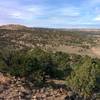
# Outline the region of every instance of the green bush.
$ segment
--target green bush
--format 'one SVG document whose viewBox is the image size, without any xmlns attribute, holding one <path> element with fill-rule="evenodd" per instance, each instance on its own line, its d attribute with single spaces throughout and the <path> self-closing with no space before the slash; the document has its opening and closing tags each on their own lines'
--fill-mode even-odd
<svg viewBox="0 0 100 100">
<path fill-rule="evenodd" d="M 67 80 L 67 85 L 68 85 L 74 90 L 80 93 L 82 93 L 86 96 L 91 94 L 93 91 L 93 90 L 96 86 L 97 71 L 98 65 L 94 63 L 93 63 L 91 58 L 86 56 L 85 58 L 84 56 L 83 64 L 82 62 L 81 66 L 76 68 L 71 74 L 72 75 L 68 77 Z"/>
<path fill-rule="evenodd" d="M 26 51 L 8 50 L 6 50 L 0 51 L 0 71 L 8 73 L 14 76 L 20 77 L 24 77 L 28 79 L 32 80 L 37 84 L 39 85 L 45 83 L 47 75 L 48 76 L 50 77 L 48 78 L 68 80 L 67 81 L 67 85 L 71 87 L 74 90 L 85 95 L 90 95 L 96 88 L 99 89 L 100 89 L 100 84 L 99 86 L 100 80 L 100 59 L 93 59 L 87 56 L 81 56 L 73 54 L 68 54 L 60 52 L 53 53 L 44 51 L 38 48 L 34 48 L 36 49 Z"/>
</svg>

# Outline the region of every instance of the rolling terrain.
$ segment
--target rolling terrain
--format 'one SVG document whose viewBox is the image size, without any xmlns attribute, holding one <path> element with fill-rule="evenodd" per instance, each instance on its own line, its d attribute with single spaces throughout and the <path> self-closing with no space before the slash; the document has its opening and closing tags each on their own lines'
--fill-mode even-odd
<svg viewBox="0 0 100 100">
<path fill-rule="evenodd" d="M 100 57 L 100 30 L 98 29 L 58 29 L 40 28 L 36 28 L 28 27 L 21 25 L 17 25 L 9 24 L 11 25 L 6 25 L 0 26 L 0 49 L 7 48 L 21 49 L 30 48 L 39 47 L 45 50 L 54 51 L 63 51 L 63 52 L 79 54 L 84 55 L 88 55 L 94 57 Z"/>
<path fill-rule="evenodd" d="M 64 29 L 42 28 L 36 28 L 28 27 L 21 25 L 16 25 L 10 24 L 12 25 L 6 25 L 0 26 L 0 100 L 100 100 L 100 61 L 100 30 L 98 29 Z"/>
</svg>

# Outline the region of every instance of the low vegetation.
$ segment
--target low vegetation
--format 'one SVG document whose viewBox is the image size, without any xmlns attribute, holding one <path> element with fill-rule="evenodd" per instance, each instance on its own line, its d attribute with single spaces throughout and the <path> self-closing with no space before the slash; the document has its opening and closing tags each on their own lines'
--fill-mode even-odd
<svg viewBox="0 0 100 100">
<path fill-rule="evenodd" d="M 45 84 L 47 79 L 53 79 L 62 80 L 66 81 L 66 85 L 72 89 L 73 90 L 83 95 L 88 96 L 92 94 L 96 91 L 100 89 L 100 84 L 99 86 L 100 80 L 100 60 L 96 58 L 92 58 L 87 56 L 83 56 L 72 54 L 68 54 L 60 52 L 54 52 L 56 53 L 44 51 L 38 48 L 34 48 L 36 49 L 22 51 L 16 50 L 6 50 L 0 51 L 0 72 L 7 73 L 8 73 L 13 76 L 20 77 L 24 77 L 31 80 L 33 82 L 37 85 L 40 85 Z"/>
<path fill-rule="evenodd" d="M 31 28 L 23 26 L 17 25 L 6 25 L 4 26 L 0 26 L 0 72 L 5 74 L 5 73 L 16 79 L 24 79 L 38 87 L 46 85 L 51 81 L 63 82 L 65 87 L 67 87 L 69 91 L 75 92 L 75 94 L 79 93 L 78 94 L 84 97 L 86 97 L 95 96 L 92 94 L 100 92 L 100 51 L 99 53 L 100 47 L 100 30 L 96 30 L 80 29 L 66 29 L 68 30 L 60 29 L 36 28 Z M 78 99 L 81 100 L 83 99 Z"/>
</svg>

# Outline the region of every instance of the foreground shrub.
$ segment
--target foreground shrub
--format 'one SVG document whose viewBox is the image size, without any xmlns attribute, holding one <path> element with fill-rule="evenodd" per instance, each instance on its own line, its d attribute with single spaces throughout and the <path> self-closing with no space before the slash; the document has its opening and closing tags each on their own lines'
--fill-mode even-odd
<svg viewBox="0 0 100 100">
<path fill-rule="evenodd" d="M 38 48 L 35 48 L 35 49 L 27 51 L 27 49 L 25 52 L 21 51 L 9 50 L 0 52 L 0 71 L 5 72 L 17 77 L 24 77 L 35 82 L 37 84 L 42 84 L 46 82 L 47 77 L 50 78 L 57 79 L 61 79 L 65 80 L 67 77 L 67 85 L 71 87 L 74 90 L 85 95 L 90 95 L 95 89 L 99 90 L 100 88 L 100 84 L 99 86 L 100 80 L 100 60 L 98 59 L 93 59 L 89 57 L 85 56 L 85 57 L 72 54 L 68 54 L 60 52 L 53 53 L 44 51 Z"/>
<path fill-rule="evenodd" d="M 70 75 L 67 80 L 67 85 L 68 85 L 74 90 L 80 93 L 81 93 L 86 96 L 91 95 L 93 91 L 96 86 L 97 72 L 98 67 L 100 67 L 100 66 L 99 66 L 95 63 L 93 63 L 91 58 L 89 57 L 85 57 L 83 62 L 80 67 L 78 67 L 71 73 L 71 77 Z"/>
</svg>

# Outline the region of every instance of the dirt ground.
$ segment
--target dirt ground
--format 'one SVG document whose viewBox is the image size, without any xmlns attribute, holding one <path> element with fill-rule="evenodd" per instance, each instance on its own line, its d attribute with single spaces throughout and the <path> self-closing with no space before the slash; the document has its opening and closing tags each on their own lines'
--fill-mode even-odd
<svg viewBox="0 0 100 100">
<path fill-rule="evenodd" d="M 66 53 L 70 53 L 82 55 L 88 55 L 88 56 L 100 58 L 100 47 L 93 47 L 89 49 L 87 49 L 80 47 L 71 46 L 67 46 L 63 45 L 64 46 L 60 46 L 54 49 L 57 51 L 61 51 Z"/>
</svg>

